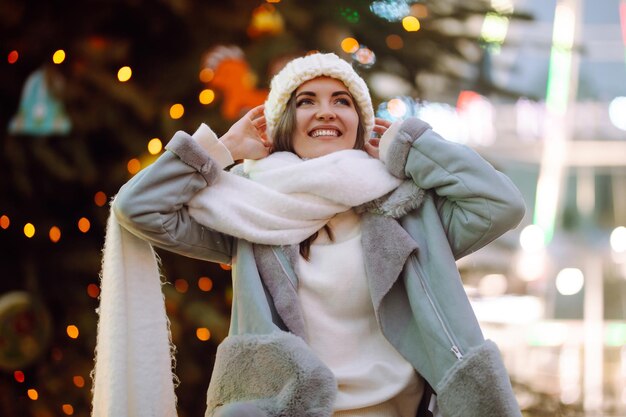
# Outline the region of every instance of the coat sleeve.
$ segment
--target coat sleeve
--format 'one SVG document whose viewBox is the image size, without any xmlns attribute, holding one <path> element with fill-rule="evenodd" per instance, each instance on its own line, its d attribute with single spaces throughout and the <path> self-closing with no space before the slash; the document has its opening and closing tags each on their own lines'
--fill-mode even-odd
<svg viewBox="0 0 626 417">
<path fill-rule="evenodd" d="M 120 189 L 112 204 L 112 209 L 119 223 L 134 234 L 161 248 L 190 257 L 209 261 L 230 264 L 234 241 L 232 237 L 207 228 L 198 223 L 190 216 L 186 204 L 198 191 L 212 183 L 221 167 L 197 142 L 193 137 L 183 132 L 177 132 L 167 146 L 166 151 L 151 165 L 139 172 Z"/>
<path fill-rule="evenodd" d="M 447 141 L 433 131 L 428 124 L 416 118 L 410 118 L 398 125 L 393 126 L 381 143 L 381 157 L 392 174 L 398 177 L 412 179 L 416 185 L 426 190 L 431 190 L 446 235 L 456 259 L 460 258 L 479 249 L 519 224 L 525 212 L 525 204 L 520 192 L 508 177 L 497 170 L 473 150 L 467 146 Z"/>
</svg>

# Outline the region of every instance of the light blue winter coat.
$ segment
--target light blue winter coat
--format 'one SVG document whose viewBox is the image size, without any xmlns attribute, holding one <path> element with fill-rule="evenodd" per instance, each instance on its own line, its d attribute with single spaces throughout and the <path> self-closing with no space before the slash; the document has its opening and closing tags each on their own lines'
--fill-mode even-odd
<svg viewBox="0 0 626 417">
<path fill-rule="evenodd" d="M 367 276 L 373 304 L 383 334 L 435 390 L 440 413 L 446 417 L 498 417 L 521 416 L 496 345 L 484 339 L 461 282 L 455 260 L 481 248 L 518 224 L 525 210 L 521 195 L 511 181 L 468 147 L 443 140 L 423 121 L 413 118 L 403 122 L 388 150 L 385 163 L 392 175 L 409 180 L 383 203 L 362 208 L 362 238 Z M 272 416 L 330 416 L 337 385 L 331 373 L 306 346 L 302 316 L 297 297 L 298 279 L 294 270 L 298 246 L 267 246 L 236 239 L 200 226 L 190 216 L 184 204 L 199 190 L 211 184 L 219 167 L 190 136 L 179 131 L 167 146 L 168 151 L 122 187 L 112 207 L 121 225 L 159 247 L 191 257 L 233 265 L 233 299 L 230 335 L 219 347 L 208 395 L 207 417 L 221 404 L 248 400 Z"/>
</svg>

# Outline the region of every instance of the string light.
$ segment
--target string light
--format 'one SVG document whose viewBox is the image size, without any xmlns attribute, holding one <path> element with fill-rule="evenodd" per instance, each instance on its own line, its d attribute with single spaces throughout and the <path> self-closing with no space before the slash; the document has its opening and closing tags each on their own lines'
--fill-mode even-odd
<svg viewBox="0 0 626 417">
<path fill-rule="evenodd" d="M 66 55 L 66 54 L 64 50 L 57 50 L 53 55 L 52 59 L 55 64 L 60 64 L 65 61 Z"/>
<path fill-rule="evenodd" d="M 158 138 L 152 138 L 148 143 L 147 148 L 149 152 L 151 155 L 155 155 L 159 154 L 162 150 L 163 146 L 161 140 Z"/>
<path fill-rule="evenodd" d="M 94 203 L 99 207 L 101 207 L 105 205 L 107 200 L 107 196 L 103 191 L 99 191 L 95 193 L 94 198 Z"/>
<path fill-rule="evenodd" d="M 83 217 L 81 217 L 78 222 L 78 228 L 81 232 L 86 233 L 90 230 L 90 222 L 87 218 Z"/>
<path fill-rule="evenodd" d="M 119 81 L 121 82 L 125 82 L 129 80 L 132 76 L 132 69 L 128 66 L 122 66 L 118 71 L 117 76 Z"/>
<path fill-rule="evenodd" d="M 179 119 L 183 116 L 184 112 L 184 106 L 178 103 L 171 106 L 169 112 L 171 118 L 177 120 L 175 119 Z"/>
<path fill-rule="evenodd" d="M 15 371 L 14 372 L 14 378 L 17 382 L 22 383 L 25 381 L 25 376 L 22 370 L 17 370 Z"/>
<path fill-rule="evenodd" d="M 14 50 L 13 49 L 8 55 L 7 59 L 9 64 L 13 64 L 18 61 L 19 55 L 18 51 Z"/>
<path fill-rule="evenodd" d="M 200 92 L 199 97 L 199 102 L 204 105 L 208 105 L 214 101 L 215 95 L 214 91 L 210 89 L 205 89 Z"/>
<path fill-rule="evenodd" d="M 210 291 L 213 287 L 213 281 L 208 277 L 200 277 L 198 280 L 198 286 L 200 290 L 206 292 Z"/>
<path fill-rule="evenodd" d="M 68 404 L 63 404 L 62 407 L 62 411 L 67 415 L 73 415 L 74 413 L 74 409 L 72 405 Z"/>
<path fill-rule="evenodd" d="M 85 384 L 85 380 L 82 376 L 78 375 L 77 375 L 73 377 L 73 382 L 75 386 L 79 388 L 83 388 Z"/>
<path fill-rule="evenodd" d="M 344 52 L 348 53 L 352 53 L 356 52 L 359 48 L 359 43 L 355 38 L 351 37 L 346 37 L 348 38 L 343 39 L 341 43 L 341 47 Z"/>
<path fill-rule="evenodd" d="M 203 327 L 201 328 L 197 328 L 196 330 L 196 334 L 197 338 L 201 341 L 207 341 L 210 339 L 211 335 L 210 330 L 207 328 Z"/>
<path fill-rule="evenodd" d="M 93 283 L 92 283 L 87 286 L 87 294 L 92 298 L 96 298 L 98 297 L 100 293 L 100 289 L 98 285 Z"/>
<path fill-rule="evenodd" d="M 132 175 L 136 174 L 141 169 L 141 165 L 140 161 L 136 158 L 132 158 L 134 159 L 129 160 L 127 164 L 127 171 Z"/>
<path fill-rule="evenodd" d="M 60 240 L 61 236 L 61 231 L 58 226 L 54 226 L 50 228 L 49 232 L 49 236 L 50 240 L 54 243 L 56 243 Z"/>
<path fill-rule="evenodd" d="M 186 293 L 188 290 L 189 286 L 188 282 L 184 279 L 177 279 L 174 284 L 176 290 L 180 293 Z"/>
<path fill-rule="evenodd" d="M 68 325 L 66 329 L 67 334 L 70 338 L 75 339 L 77 339 L 79 335 L 79 330 L 77 326 L 75 325 Z"/>
<path fill-rule="evenodd" d="M 35 389 L 32 388 L 27 390 L 27 395 L 30 399 L 34 401 L 38 399 L 39 397 L 39 395 L 36 389 Z"/>
<path fill-rule="evenodd" d="M 0 217 L 0 228 L 5 229 L 7 229 L 10 225 L 10 219 L 8 216 L 4 215 L 3 215 L 1 216 Z"/>
<path fill-rule="evenodd" d="M 402 25 L 405 30 L 409 32 L 414 32 L 418 31 L 421 27 L 421 25 L 419 21 L 416 17 L 412 16 L 407 16 L 402 19 Z"/>
<path fill-rule="evenodd" d="M 26 237 L 28 238 L 32 238 L 35 234 L 35 228 L 33 224 L 31 223 L 26 223 L 23 230 Z"/>
</svg>

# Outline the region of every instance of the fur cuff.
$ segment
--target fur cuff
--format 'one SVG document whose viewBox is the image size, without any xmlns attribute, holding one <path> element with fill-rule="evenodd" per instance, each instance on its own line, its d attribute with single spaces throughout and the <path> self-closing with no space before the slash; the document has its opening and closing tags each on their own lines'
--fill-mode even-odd
<svg viewBox="0 0 626 417">
<path fill-rule="evenodd" d="M 431 128 L 429 124 L 417 118 L 413 117 L 405 120 L 401 125 L 397 134 L 387 150 L 384 162 L 390 172 L 395 176 L 399 178 L 406 178 L 405 167 L 410 149 L 414 141 L 418 139 L 426 130 Z"/>
<path fill-rule="evenodd" d="M 207 409 L 205 417 L 211 417 L 221 405 L 243 402 L 253 405 L 266 413 L 268 417 L 291 416 L 314 417 L 331 417 L 337 386 L 333 374 L 312 352 L 302 339 L 287 332 L 275 332 L 267 335 L 240 335 L 230 336 L 223 341 L 218 348 L 213 372 L 207 395 Z"/>
<path fill-rule="evenodd" d="M 508 375 L 502 362 L 498 348 L 493 342 L 488 340 L 480 346 L 471 351 L 451 369 L 437 386 L 437 404 L 443 416 L 450 417 L 522 417 L 521 412 L 514 396 Z"/>
<path fill-rule="evenodd" d="M 176 155 L 184 162 L 198 171 L 204 178 L 208 185 L 211 185 L 215 180 L 219 171 L 221 170 L 217 163 L 209 157 L 206 151 L 189 135 L 183 132 L 177 132 L 167 145 L 166 149 L 172 152 Z"/>
</svg>

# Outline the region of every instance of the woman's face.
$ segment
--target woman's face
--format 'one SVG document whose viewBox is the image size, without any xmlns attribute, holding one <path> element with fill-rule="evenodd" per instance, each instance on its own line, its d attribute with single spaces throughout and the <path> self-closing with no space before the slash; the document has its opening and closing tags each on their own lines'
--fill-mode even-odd
<svg viewBox="0 0 626 417">
<path fill-rule="evenodd" d="M 319 77 L 308 81 L 299 86 L 295 92 L 296 114 L 296 126 L 292 141 L 294 151 L 302 158 L 313 158 L 329 154 L 340 150 L 353 149 L 356 143 L 359 118 L 353 99 L 346 86 L 341 81 L 328 77 Z"/>
</svg>

